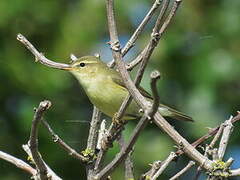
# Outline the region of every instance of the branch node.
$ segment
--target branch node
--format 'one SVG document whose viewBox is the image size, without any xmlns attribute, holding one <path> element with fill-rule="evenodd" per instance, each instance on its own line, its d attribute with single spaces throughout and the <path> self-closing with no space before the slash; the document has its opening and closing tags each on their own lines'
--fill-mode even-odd
<svg viewBox="0 0 240 180">
<path fill-rule="evenodd" d="M 150 73 L 152 74 L 151 75 L 150 74 L 151 78 L 157 79 L 160 79 L 161 75 L 159 71 L 156 70 Z"/>
<path fill-rule="evenodd" d="M 58 135 L 54 135 L 52 138 L 54 143 L 58 142 L 59 140 L 59 136 Z"/>
<path fill-rule="evenodd" d="M 117 52 L 121 52 L 120 43 L 117 39 L 116 41 L 112 42 L 110 42 L 110 46 L 113 51 Z"/>
<path fill-rule="evenodd" d="M 153 43 L 158 43 L 158 42 L 160 38 L 161 37 L 159 32 L 154 32 L 151 34 L 152 40 L 155 42 Z"/>
</svg>

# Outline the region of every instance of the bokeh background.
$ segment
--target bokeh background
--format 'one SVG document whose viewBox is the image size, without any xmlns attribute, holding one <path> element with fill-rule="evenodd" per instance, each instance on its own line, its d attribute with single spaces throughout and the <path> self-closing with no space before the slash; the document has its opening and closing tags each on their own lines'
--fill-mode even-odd
<svg viewBox="0 0 240 180">
<path fill-rule="evenodd" d="M 26 161 L 27 157 L 20 146 L 27 142 L 33 115 L 33 108 L 37 106 L 42 99 L 49 99 L 54 104 L 45 116 L 58 135 L 59 135 L 79 152 L 85 148 L 92 108 L 90 102 L 77 82 L 69 73 L 48 68 L 35 62 L 32 54 L 16 40 L 16 33 L 22 33 L 42 52 L 49 58 L 53 60 L 66 63 L 70 61 L 69 55 L 73 53 L 77 56 L 99 53 L 104 61 L 111 61 L 111 52 L 106 42 L 109 42 L 104 1 L 96 0 L 43 0 L 39 1 L 27 0 L 0 0 L 0 7 L 0 108 L 0 149 Z M 239 36 L 240 28 L 240 0 L 202 0 L 200 1 L 184 1 L 170 27 L 153 54 L 141 85 L 149 91 L 149 75 L 152 69 L 158 69 L 161 73 L 163 78 L 159 83 L 159 93 L 163 102 L 188 114 L 195 119 L 195 123 L 182 123 L 171 121 L 178 131 L 191 142 L 207 132 L 207 127 L 214 127 L 240 110 L 240 40 Z M 149 163 L 155 160 L 162 160 L 174 149 L 172 140 L 156 128 L 154 124 L 150 124 L 141 135 L 137 143 L 133 156 L 136 177 L 145 172 L 149 169 Z M 63 179 L 85 179 L 84 165 L 72 158 L 51 141 L 50 136 L 44 128 L 40 128 L 40 150 L 44 159 Z M 123 46 L 134 30 L 141 21 L 153 2 L 145 0 L 116 1 L 116 12 L 118 29 L 121 43 Z M 29 175 L 0 159 L 0 179 L 7 180 L 30 179 Z M 234 133 L 231 138 L 226 157 L 236 158 L 233 167 L 240 167 L 239 125 L 236 124 Z M 145 30 L 143 34 L 125 60 L 131 60 L 145 46 L 151 32 L 153 21 Z M 171 165 L 159 179 L 167 179 L 187 163 L 187 158 L 183 156 L 176 162 Z M 122 166 L 113 173 L 113 179 L 119 180 L 123 179 Z M 125 132 L 125 137 L 129 136 L 136 123 L 131 121 L 127 126 Z M 109 152 L 107 160 L 111 159 L 118 150 L 118 146 L 117 145 Z M 182 178 L 187 180 L 196 173 L 192 171 Z"/>
</svg>

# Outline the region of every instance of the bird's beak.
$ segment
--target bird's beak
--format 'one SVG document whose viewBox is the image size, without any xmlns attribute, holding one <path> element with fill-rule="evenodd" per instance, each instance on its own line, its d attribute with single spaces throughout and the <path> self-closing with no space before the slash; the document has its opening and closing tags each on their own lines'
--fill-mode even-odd
<svg viewBox="0 0 240 180">
<path fill-rule="evenodd" d="M 73 68 L 69 66 L 70 67 L 63 67 L 61 68 L 62 70 L 71 71 Z"/>
</svg>

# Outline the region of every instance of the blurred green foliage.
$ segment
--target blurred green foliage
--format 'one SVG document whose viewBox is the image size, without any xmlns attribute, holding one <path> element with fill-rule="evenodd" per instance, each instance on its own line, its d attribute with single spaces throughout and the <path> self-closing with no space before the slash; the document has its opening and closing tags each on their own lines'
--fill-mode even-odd
<svg viewBox="0 0 240 180">
<path fill-rule="evenodd" d="M 69 53 L 73 53 L 79 56 L 100 53 L 102 58 L 107 61 L 111 60 L 111 53 L 106 43 L 109 39 L 108 34 L 104 1 L 94 0 L 43 0 L 39 1 L 27 0 L 0 0 L 0 78 L 1 82 L 0 91 L 0 150 L 7 152 L 20 158 L 26 160 L 27 158 L 21 147 L 28 139 L 34 107 L 43 99 L 50 99 L 54 105 L 45 116 L 56 132 L 79 152 L 85 147 L 92 107 L 77 81 L 69 73 L 47 68 L 34 62 L 34 58 L 16 39 L 16 33 L 23 33 L 42 52 L 52 60 L 68 63 L 69 59 Z M 184 1 L 173 22 L 154 53 L 143 80 L 142 85 L 149 90 L 149 75 L 151 70 L 156 69 L 160 70 L 163 77 L 159 84 L 159 90 L 162 101 L 187 113 L 195 119 L 196 123 L 183 123 L 171 122 L 188 140 L 192 141 L 207 132 L 206 127 L 213 127 L 223 121 L 239 109 L 240 95 L 240 40 L 239 36 L 240 28 L 240 0 L 204 0 L 200 1 Z M 135 174 L 138 176 L 149 168 L 148 164 L 155 160 L 163 160 L 171 150 L 174 150 L 172 141 L 151 123 L 138 140 L 133 156 L 135 168 Z M 78 179 L 85 176 L 84 165 L 70 157 L 51 141 L 50 137 L 45 129 L 41 127 L 40 134 L 40 149 L 45 160 L 63 179 Z M 122 46 L 126 42 L 151 5 L 152 1 L 143 0 L 139 1 L 135 0 L 127 1 L 116 1 L 117 24 Z M 0 179 L 7 180 L 28 179 L 28 175 L 7 162 L 0 160 Z M 152 26 L 149 25 L 130 53 L 125 59 L 129 60 L 136 56 L 148 41 Z M 240 166 L 240 157 L 239 136 L 236 129 L 227 151 L 236 159 L 235 166 Z M 160 179 L 165 179 L 173 174 L 187 162 L 185 157 L 181 157 L 179 161 L 171 166 Z M 125 137 L 129 136 L 136 122 L 131 122 L 126 126 Z M 113 179 L 123 179 L 122 167 L 113 174 Z M 118 150 L 117 144 L 109 153 L 107 160 L 111 159 Z M 185 177 L 194 175 L 189 172 Z M 82 120 L 76 124 L 75 120 Z"/>
</svg>

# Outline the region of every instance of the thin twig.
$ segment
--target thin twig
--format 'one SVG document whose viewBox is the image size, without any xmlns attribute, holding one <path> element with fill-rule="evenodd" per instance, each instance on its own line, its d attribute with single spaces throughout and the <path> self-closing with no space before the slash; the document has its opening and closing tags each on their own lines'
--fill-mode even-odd
<svg viewBox="0 0 240 180">
<path fill-rule="evenodd" d="M 140 24 L 131 37 L 122 50 L 122 54 L 123 56 L 129 51 L 131 47 L 133 47 L 134 44 L 137 39 L 143 30 L 146 25 L 152 17 L 155 12 L 160 5 L 161 4 L 161 0 L 155 0 L 155 1 L 151 8 L 145 17 Z"/>
<path fill-rule="evenodd" d="M 176 156 L 177 155 L 173 152 L 171 152 L 169 156 L 167 158 L 161 165 L 161 166 L 151 179 L 152 180 L 156 180 L 162 173 L 172 161 Z"/>
<path fill-rule="evenodd" d="M 43 114 L 46 110 L 50 108 L 51 104 L 51 102 L 46 100 L 41 102 L 40 102 L 39 106 L 36 110 L 32 123 L 31 131 L 29 141 L 29 145 L 32 155 L 32 157 L 36 165 L 38 172 L 39 170 L 40 178 L 43 180 L 47 180 L 48 178 L 48 174 L 47 169 L 43 160 L 38 150 L 38 128 L 42 118 Z"/>
<path fill-rule="evenodd" d="M 55 180 L 63 180 L 58 176 L 57 176 L 55 172 L 43 161 L 43 162 L 45 165 L 47 169 L 48 175 L 48 179 Z M 32 153 L 28 144 L 24 144 L 26 145 L 22 145 L 23 150 L 28 154 L 28 159 L 30 159 L 34 164 L 35 162 L 32 156 Z M 37 180 L 42 180 L 40 176 L 39 178 L 39 174 L 37 172 L 36 179 Z"/>
<path fill-rule="evenodd" d="M 130 94 L 128 94 L 122 103 L 119 110 L 118 111 L 116 117 L 116 119 L 121 120 L 123 118 L 128 106 L 129 106 L 132 101 L 132 96 L 131 98 Z"/>
<path fill-rule="evenodd" d="M 221 139 L 220 142 L 218 152 L 218 157 L 221 161 L 222 160 L 226 150 L 229 140 L 231 134 L 233 129 L 233 126 L 231 121 L 233 117 L 232 116 L 228 119 L 230 120 L 225 121 L 224 126 L 223 134 Z"/>
<path fill-rule="evenodd" d="M 209 145 L 208 145 L 205 147 L 204 156 L 208 157 L 209 154 L 213 154 L 211 155 L 214 156 L 213 153 L 214 152 L 216 151 L 213 149 L 222 132 L 223 128 L 223 124 L 221 124 L 219 129 Z M 194 175 L 194 180 L 197 180 L 199 178 L 202 171 L 202 167 L 201 166 L 197 166 L 199 167 L 197 168 L 195 176 Z M 212 159 L 215 160 L 215 157 Z M 214 154 L 216 154 L 215 152 Z"/>
<path fill-rule="evenodd" d="M 236 169 L 230 171 L 230 176 L 240 176 L 240 168 Z"/>
<path fill-rule="evenodd" d="M 138 70 L 135 81 L 136 86 L 138 86 L 140 83 L 144 73 L 145 69 L 150 58 L 161 37 L 162 33 L 160 32 L 163 31 L 161 27 L 161 25 L 162 19 L 167 9 L 169 2 L 169 0 L 165 0 L 155 24 L 150 40 L 148 44 L 144 50 L 146 52 L 142 55 L 141 60 L 141 64 Z M 170 21 L 175 13 L 172 13 L 172 11 L 175 12 L 176 12 L 177 9 L 172 8 L 172 9 L 169 16 L 167 19 L 170 19 L 167 21 L 171 22 Z M 165 28 L 164 31 L 166 29 L 169 23 L 166 26 L 165 24 Z M 163 25 L 167 22 L 166 20 Z M 180 3 L 176 7 L 176 8 L 178 7 Z M 175 7 L 174 5 L 173 7 Z"/>
<path fill-rule="evenodd" d="M 101 149 L 97 155 L 96 161 L 94 167 L 94 172 L 97 173 L 99 172 L 101 167 L 102 167 L 102 162 L 105 156 L 106 152 L 106 150 Z"/>
<path fill-rule="evenodd" d="M 215 147 L 214 146 L 220 137 L 221 134 L 224 126 L 222 125 L 224 124 L 221 124 L 219 130 L 218 131 L 209 145 L 210 150 L 211 149 Z"/>
<path fill-rule="evenodd" d="M 170 23 L 172 19 L 175 14 L 177 9 L 179 6 L 181 1 L 176 0 L 168 16 L 162 25 L 162 20 L 166 12 L 169 5 L 169 0 L 164 0 L 164 2 L 159 15 L 157 19 L 154 27 L 153 30 L 150 41 L 140 54 L 134 60 L 127 64 L 127 69 L 130 70 L 131 70 L 137 65 L 141 62 L 143 61 L 142 66 L 141 70 L 139 70 L 141 75 L 142 74 L 144 73 L 140 72 L 143 71 L 146 65 L 144 65 L 148 62 L 144 62 L 144 61 L 148 61 L 153 51 L 157 45 L 162 35 Z"/>
<path fill-rule="evenodd" d="M 139 64 L 142 60 L 143 55 L 146 53 L 148 46 L 146 46 L 135 59 L 128 63 L 126 65 L 127 70 L 130 71 Z"/>
<path fill-rule="evenodd" d="M 47 121 L 43 120 L 42 119 L 42 123 L 44 126 L 48 131 L 51 135 L 54 143 L 56 143 L 71 156 L 74 158 L 78 159 L 79 160 L 84 163 L 89 161 L 90 159 L 88 157 L 84 157 L 84 156 L 78 153 L 61 139 L 53 130 L 50 126 Z"/>
<path fill-rule="evenodd" d="M 169 4 L 170 0 L 164 0 L 163 5 L 160 12 L 155 24 L 154 29 L 153 27 L 153 32 L 154 34 L 159 32 L 160 29 L 163 23 L 162 22 L 163 18 L 165 15 L 169 6 Z"/>
<path fill-rule="evenodd" d="M 205 135 L 201 137 L 195 141 L 191 144 L 194 147 L 196 147 L 201 144 L 208 139 L 213 136 L 217 133 L 221 125 L 218 126 L 212 129 Z M 231 123 L 234 123 L 240 120 L 240 112 L 238 111 L 236 116 L 231 119 Z M 181 150 L 179 150 L 176 152 L 178 156 L 184 153 L 183 152 L 182 150 Z"/>
<path fill-rule="evenodd" d="M 124 165 L 125 169 L 125 179 L 128 180 L 133 180 L 134 178 L 133 167 L 133 163 L 131 159 L 131 155 L 133 151 L 132 149 L 127 156 L 124 163 L 125 167 Z M 118 140 L 118 142 L 121 150 L 125 145 L 125 142 L 122 134 L 121 134 Z"/>
<path fill-rule="evenodd" d="M 55 62 L 48 59 L 33 46 L 22 34 L 18 34 L 17 36 L 17 40 L 18 40 L 32 53 L 35 57 L 35 61 L 37 62 L 38 60 L 41 64 L 54 68 L 61 69 L 65 69 L 71 67 L 68 64 L 60 63 Z"/>
<path fill-rule="evenodd" d="M 160 161 L 157 161 L 153 162 L 151 165 L 150 163 L 151 169 L 142 175 L 141 174 L 140 180 L 147 180 L 154 176 L 159 169 L 160 169 L 162 162 Z"/>
<path fill-rule="evenodd" d="M 121 51 L 123 57 L 127 54 L 130 49 L 134 46 L 134 44 L 138 38 L 149 21 L 152 17 L 154 13 L 155 13 L 157 9 L 160 5 L 161 4 L 161 0 L 155 0 L 154 4 L 152 6 L 149 11 L 139 25 L 126 44 Z M 113 59 L 108 65 L 109 67 L 113 67 L 115 64 Z"/>
<path fill-rule="evenodd" d="M 186 167 L 185 167 L 171 178 L 169 179 L 171 180 L 175 180 L 179 178 L 181 176 L 188 170 L 193 166 L 195 165 L 195 162 L 193 161 L 189 161 L 189 162 Z"/>
<path fill-rule="evenodd" d="M 160 98 L 158 94 L 157 85 L 157 80 L 161 79 L 160 78 L 160 72 L 156 70 L 152 72 L 150 76 L 151 78 L 151 88 L 153 96 L 152 112 L 153 113 L 157 112 L 159 106 L 160 100 Z M 150 116 L 152 116 L 155 114 L 150 114 Z"/>
<path fill-rule="evenodd" d="M 33 176 L 36 176 L 37 172 L 37 171 L 28 164 L 22 160 L 15 157 L 2 151 L 0 151 L 0 159 L 2 159 L 9 162 L 13 164 L 17 167 L 23 170 Z"/>
<path fill-rule="evenodd" d="M 132 150 L 127 156 L 125 162 L 125 179 L 128 180 L 134 180 L 134 174 L 133 169 L 134 165 L 133 167 L 133 163 L 131 159 Z"/>
</svg>

